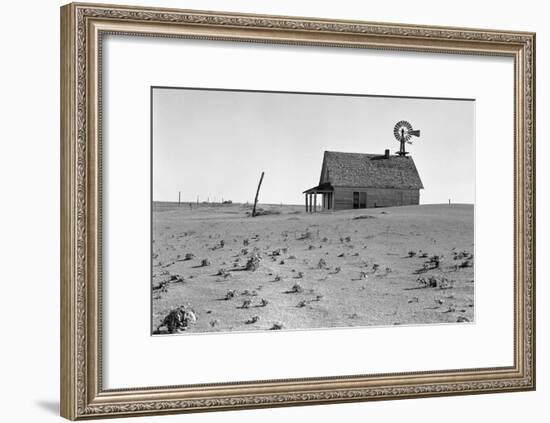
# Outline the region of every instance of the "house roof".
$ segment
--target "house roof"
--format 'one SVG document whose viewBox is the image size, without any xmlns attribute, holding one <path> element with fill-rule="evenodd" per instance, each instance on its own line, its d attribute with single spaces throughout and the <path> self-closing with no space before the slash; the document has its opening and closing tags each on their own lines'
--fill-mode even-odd
<svg viewBox="0 0 550 423">
<path fill-rule="evenodd" d="M 366 154 L 325 151 L 322 170 L 319 185 L 329 183 L 334 186 L 409 189 L 424 189 L 412 157 L 406 156 L 391 155 L 387 158 L 380 154 Z"/>
<path fill-rule="evenodd" d="M 306 193 L 315 193 L 326 192 L 330 192 L 334 190 L 333 186 L 328 182 L 326 182 L 314 187 L 309 189 L 305 191 L 303 191 L 304 195 Z"/>
</svg>

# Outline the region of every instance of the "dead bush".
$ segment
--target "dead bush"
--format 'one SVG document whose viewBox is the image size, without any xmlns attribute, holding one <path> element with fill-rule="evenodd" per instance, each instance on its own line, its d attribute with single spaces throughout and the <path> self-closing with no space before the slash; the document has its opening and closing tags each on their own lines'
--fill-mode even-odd
<svg viewBox="0 0 550 423">
<path fill-rule="evenodd" d="M 300 284 L 295 283 L 287 292 L 288 293 L 303 293 L 303 289 Z"/>
<path fill-rule="evenodd" d="M 170 334 L 186 330 L 191 324 L 195 324 L 197 320 L 195 312 L 190 308 L 183 306 L 179 306 L 168 313 L 157 328 L 158 333 L 162 327 L 166 327 L 168 332 Z"/>
<path fill-rule="evenodd" d="M 256 253 L 249 257 L 249 258 L 246 264 L 245 269 L 245 270 L 250 271 L 255 271 L 259 268 L 260 264 L 260 258 L 259 254 Z"/>
<path fill-rule="evenodd" d="M 246 321 L 245 323 L 248 324 L 252 324 L 256 323 L 260 320 L 260 316 L 256 316 L 258 315 L 254 316 L 253 316 Z"/>
</svg>

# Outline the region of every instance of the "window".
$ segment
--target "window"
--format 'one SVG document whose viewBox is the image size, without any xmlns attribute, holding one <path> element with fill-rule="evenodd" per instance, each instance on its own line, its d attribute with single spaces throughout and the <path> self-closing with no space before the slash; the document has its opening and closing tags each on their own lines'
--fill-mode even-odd
<svg viewBox="0 0 550 423">
<path fill-rule="evenodd" d="M 358 209 L 359 207 L 359 192 L 353 192 L 353 207 L 354 209 Z"/>
</svg>

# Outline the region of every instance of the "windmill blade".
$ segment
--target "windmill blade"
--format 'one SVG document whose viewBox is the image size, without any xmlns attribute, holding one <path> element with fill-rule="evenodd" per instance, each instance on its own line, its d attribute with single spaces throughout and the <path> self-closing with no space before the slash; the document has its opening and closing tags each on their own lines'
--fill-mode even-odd
<svg viewBox="0 0 550 423">
<path fill-rule="evenodd" d="M 393 131 L 396 139 L 400 144 L 400 150 L 395 153 L 401 156 L 405 156 L 409 154 L 405 149 L 405 145 L 413 143 L 411 139 L 413 136 L 420 137 L 420 130 L 414 130 L 411 124 L 408 121 L 402 120 L 395 124 Z"/>
</svg>

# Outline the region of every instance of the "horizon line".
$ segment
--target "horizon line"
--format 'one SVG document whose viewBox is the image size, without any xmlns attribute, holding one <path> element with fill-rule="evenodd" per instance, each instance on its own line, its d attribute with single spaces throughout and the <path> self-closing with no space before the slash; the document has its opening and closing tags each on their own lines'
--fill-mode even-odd
<svg viewBox="0 0 550 423">
<path fill-rule="evenodd" d="M 262 202 L 258 201 L 257 205 L 258 204 L 278 206 L 302 206 L 305 204 L 299 203 L 270 202 Z M 451 204 L 452 205 L 460 204 L 471 205 L 475 205 L 475 202 L 447 202 L 438 202 L 415 204 L 416 205 L 438 205 L 442 204 L 447 205 Z M 151 200 L 152 203 L 163 203 L 186 204 L 197 204 L 196 200 L 191 201 L 183 200 L 180 202 L 172 200 Z M 224 205 L 221 201 L 199 201 L 198 204 L 201 205 Z M 233 202 L 229 203 L 225 203 L 225 205 L 237 205 L 250 204 L 254 204 L 252 202 L 231 201 Z M 396 207 L 394 206 L 387 206 L 390 207 Z M 224 200 L 226 201 L 230 201 L 232 200 Z"/>
</svg>

